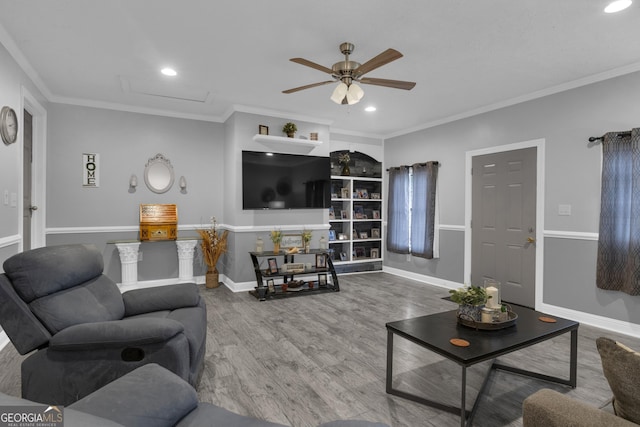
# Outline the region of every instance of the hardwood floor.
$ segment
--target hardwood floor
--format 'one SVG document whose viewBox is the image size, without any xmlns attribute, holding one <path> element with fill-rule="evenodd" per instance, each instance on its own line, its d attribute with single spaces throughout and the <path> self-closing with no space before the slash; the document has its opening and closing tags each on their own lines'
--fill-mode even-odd
<svg viewBox="0 0 640 427">
<path fill-rule="evenodd" d="M 246 293 L 233 293 L 224 287 L 201 290 L 207 302 L 209 320 L 206 365 L 199 391 L 200 400 L 211 402 L 238 413 L 293 426 L 313 426 L 336 419 L 362 419 L 383 422 L 393 426 L 460 426 L 460 417 L 385 393 L 386 356 L 386 322 L 454 309 L 457 305 L 441 298 L 449 295 L 447 290 L 384 273 L 369 273 L 340 276 L 340 292 L 262 302 Z M 608 336 L 640 350 L 640 340 L 582 325 L 579 330 L 578 387 L 574 389 L 502 372 L 493 373 L 474 420 L 474 426 L 522 426 L 521 407 L 524 398 L 543 387 L 551 388 L 596 406 L 602 406 L 611 396 L 603 375 L 594 340 L 600 336 Z M 454 405 L 458 404 L 460 393 L 460 369 L 456 364 L 395 336 L 394 386 Z M 568 375 L 569 334 L 500 358 L 504 362 L 563 377 Z M 21 359 L 11 344 L 0 352 L 0 391 L 19 396 Z M 486 368 L 485 363 L 468 369 L 468 402 L 474 399 Z"/>
</svg>

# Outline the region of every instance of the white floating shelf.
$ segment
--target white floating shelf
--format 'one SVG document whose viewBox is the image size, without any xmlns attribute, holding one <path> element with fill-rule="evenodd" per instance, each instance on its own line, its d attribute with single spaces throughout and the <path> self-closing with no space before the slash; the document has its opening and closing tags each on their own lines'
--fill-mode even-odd
<svg viewBox="0 0 640 427">
<path fill-rule="evenodd" d="M 321 145 L 323 141 L 317 141 L 305 139 L 284 137 L 277 136 L 256 134 L 253 138 L 254 141 L 258 142 L 275 151 L 302 154 L 306 154 L 315 148 Z"/>
</svg>

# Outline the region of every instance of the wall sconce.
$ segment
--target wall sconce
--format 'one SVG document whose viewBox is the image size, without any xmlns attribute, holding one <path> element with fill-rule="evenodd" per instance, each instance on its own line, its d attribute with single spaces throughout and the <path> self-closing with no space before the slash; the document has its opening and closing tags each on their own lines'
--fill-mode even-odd
<svg viewBox="0 0 640 427">
<path fill-rule="evenodd" d="M 181 176 L 179 180 L 179 186 L 181 190 L 182 193 L 186 193 L 187 184 L 186 179 L 184 176 Z"/>
<path fill-rule="evenodd" d="M 135 174 L 132 174 L 130 178 L 129 185 L 129 191 L 130 193 L 134 193 L 138 184 L 137 177 Z"/>
</svg>

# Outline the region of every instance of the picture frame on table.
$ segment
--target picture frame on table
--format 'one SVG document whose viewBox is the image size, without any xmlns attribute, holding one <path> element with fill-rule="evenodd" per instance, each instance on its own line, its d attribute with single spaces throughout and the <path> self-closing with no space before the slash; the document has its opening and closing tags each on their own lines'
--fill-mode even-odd
<svg viewBox="0 0 640 427">
<path fill-rule="evenodd" d="M 345 261 L 349 260 L 347 258 L 347 253 L 345 252 L 341 252 L 340 255 L 340 259 L 341 261 Z"/>
<path fill-rule="evenodd" d="M 322 268 L 322 269 L 326 268 L 326 257 L 324 253 L 320 253 L 322 254 L 316 254 L 316 268 Z"/>
<path fill-rule="evenodd" d="M 318 286 L 321 287 L 326 287 L 327 285 L 327 274 L 325 273 L 322 273 L 318 274 Z"/>
<path fill-rule="evenodd" d="M 341 188 L 341 198 L 344 199 L 348 199 L 349 197 L 349 189 L 348 187 L 345 187 Z"/>
<path fill-rule="evenodd" d="M 370 253 L 370 257 L 373 258 L 378 258 L 380 257 L 379 253 L 379 249 L 377 248 L 371 248 Z"/>
<path fill-rule="evenodd" d="M 269 135 L 269 130 L 268 126 L 264 125 L 259 125 L 259 132 L 257 132 L 261 135 Z"/>
<path fill-rule="evenodd" d="M 378 210 L 373 210 L 372 213 L 373 219 L 381 219 L 380 211 Z"/>
<path fill-rule="evenodd" d="M 341 213 L 341 219 L 349 219 L 349 212 L 346 210 L 342 210 Z"/>
<path fill-rule="evenodd" d="M 379 228 L 372 228 L 371 231 L 371 237 L 374 238 L 379 238 L 381 237 L 380 230 Z"/>
<path fill-rule="evenodd" d="M 268 258 L 268 270 L 269 274 L 277 274 L 278 272 L 277 258 Z"/>
<path fill-rule="evenodd" d="M 275 293 L 275 288 L 274 281 L 273 279 L 269 279 L 267 280 L 267 284 L 268 292 L 271 293 Z"/>
<path fill-rule="evenodd" d="M 365 248 L 361 246 L 356 246 L 358 247 L 354 247 L 355 257 L 358 258 L 364 258 L 366 255 Z"/>
</svg>

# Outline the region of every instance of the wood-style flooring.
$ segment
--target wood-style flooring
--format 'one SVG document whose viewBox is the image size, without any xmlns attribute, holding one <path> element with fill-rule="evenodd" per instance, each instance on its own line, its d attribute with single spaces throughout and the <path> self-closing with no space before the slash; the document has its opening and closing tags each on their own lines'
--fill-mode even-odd
<svg viewBox="0 0 640 427">
<path fill-rule="evenodd" d="M 199 391 L 200 400 L 214 403 L 234 412 L 292 426 L 316 426 L 321 423 L 338 419 L 362 419 L 387 423 L 391 426 L 460 426 L 460 417 L 385 393 L 387 322 L 455 309 L 456 304 L 442 299 L 449 293 L 444 289 L 380 272 L 340 276 L 340 292 L 260 302 L 247 293 L 233 293 L 223 286 L 201 291 L 207 302 L 209 319 L 206 365 Z M 595 343 L 597 336 L 608 336 L 636 349 L 640 349 L 640 340 L 587 326 L 581 325 L 579 330 L 578 387 L 573 389 L 503 372 L 493 373 L 474 420 L 475 426 L 522 426 L 521 404 L 527 396 L 542 388 L 549 387 L 596 406 L 602 406 L 611 396 L 603 374 Z M 456 364 L 395 336 L 394 387 L 454 405 L 458 405 L 460 394 L 460 368 Z M 568 377 L 569 333 L 502 358 L 503 362 L 557 376 Z M 21 359 L 11 344 L 0 352 L 0 392 L 19 396 Z M 473 402 L 486 368 L 485 363 L 468 369 L 468 402 Z"/>
</svg>

